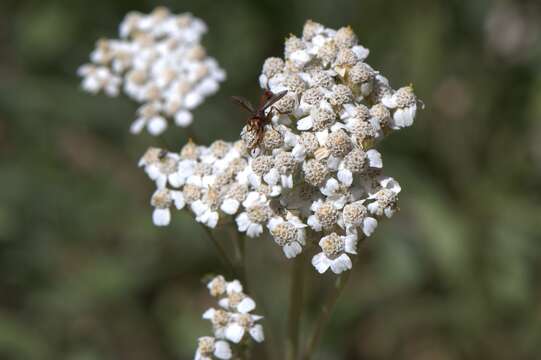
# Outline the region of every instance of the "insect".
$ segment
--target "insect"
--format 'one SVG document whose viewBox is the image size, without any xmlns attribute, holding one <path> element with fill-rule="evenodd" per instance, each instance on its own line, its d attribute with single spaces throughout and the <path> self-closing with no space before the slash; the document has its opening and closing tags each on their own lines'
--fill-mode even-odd
<svg viewBox="0 0 541 360">
<path fill-rule="evenodd" d="M 246 131 L 253 134 L 255 133 L 255 137 L 249 142 L 247 147 L 251 150 L 257 147 L 263 138 L 265 126 L 271 123 L 273 110 L 279 111 L 272 107 L 274 104 L 286 95 L 287 90 L 276 93 L 276 94 L 266 89 L 260 98 L 259 106 L 256 110 L 251 103 L 245 98 L 233 95 L 232 100 L 251 114 L 247 121 Z M 270 107 L 270 111 L 266 113 L 266 112 Z"/>
<path fill-rule="evenodd" d="M 158 155 L 158 159 L 160 160 L 164 160 L 168 153 L 166 150 L 162 149 L 161 149 Z"/>
</svg>

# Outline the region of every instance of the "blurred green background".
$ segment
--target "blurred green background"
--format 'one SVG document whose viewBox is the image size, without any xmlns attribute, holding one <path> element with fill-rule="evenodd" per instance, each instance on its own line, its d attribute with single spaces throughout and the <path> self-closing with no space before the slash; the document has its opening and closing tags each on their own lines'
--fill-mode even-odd
<svg viewBox="0 0 541 360">
<path fill-rule="evenodd" d="M 257 78 L 265 57 L 282 55 L 282 42 L 288 33 L 300 34 L 305 20 L 310 18 L 334 28 L 350 24 L 371 53 L 368 62 L 388 76 L 395 87 L 412 83 L 427 109 L 419 114 L 415 126 L 388 138 L 382 145 L 386 172 L 402 183 L 401 212 L 378 228 L 377 234 L 364 245 L 361 257 L 325 335 L 317 359 L 541 359 L 541 6 L 538 1 L 376 0 L 293 1 L 120 1 L 116 0 L 0 1 L 0 359 L 192 359 L 197 337 L 211 333 L 210 325 L 199 317 L 212 302 L 200 280 L 204 274 L 223 271 L 216 255 L 199 226 L 185 213 L 175 216 L 171 226 L 162 230 L 152 226 L 149 199 L 154 187 L 135 163 L 149 145 L 160 145 L 176 151 L 188 139 L 187 131 L 173 127 L 162 138 L 127 133 L 137 105 L 127 99 L 91 96 L 80 91 L 76 68 L 86 61 L 98 37 L 116 37 L 117 25 L 129 10 L 148 12 L 157 5 L 165 5 L 175 12 L 190 11 L 207 22 L 210 30 L 203 42 L 229 74 L 227 82 L 195 112 L 194 134 L 206 144 L 217 138 L 235 140 L 245 116 L 229 103 L 229 95 L 241 95 L 254 99 L 259 92 Z M 273 349 L 279 354 L 282 348 L 276 337 L 284 327 L 290 265 L 268 239 L 249 240 L 249 276 L 261 312 L 265 309 L 265 325 Z M 313 283 L 308 289 L 304 330 L 309 327 L 333 278 L 330 274 L 319 276 L 308 270 Z"/>
</svg>

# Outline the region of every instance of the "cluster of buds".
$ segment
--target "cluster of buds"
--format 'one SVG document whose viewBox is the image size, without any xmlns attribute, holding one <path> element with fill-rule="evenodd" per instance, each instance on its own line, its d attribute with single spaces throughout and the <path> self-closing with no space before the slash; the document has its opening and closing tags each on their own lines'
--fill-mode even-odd
<svg viewBox="0 0 541 360">
<path fill-rule="evenodd" d="M 188 143 L 179 154 L 150 148 L 139 163 L 158 186 L 151 202 L 154 207 L 154 222 L 159 226 L 170 222 L 170 207 L 182 208 L 188 203 L 199 222 L 215 228 L 220 219 L 234 216 L 239 231 L 250 237 L 260 236 L 266 228 L 288 259 L 300 255 L 309 239 L 321 248 L 311 260 L 317 272 L 324 273 L 329 269 L 337 274 L 352 268 L 351 254 L 356 254 L 359 240 L 372 234 L 383 217 L 390 217 L 396 212 L 400 185 L 393 178 L 383 175 L 382 156 L 374 147 L 388 134 L 413 124 L 418 102 L 410 85 L 393 91 L 387 79 L 365 62 L 369 50 L 359 45 L 356 36 L 349 27 L 333 30 L 309 20 L 305 25 L 302 37 L 289 36 L 285 44 L 285 59 L 271 57 L 265 61 L 259 80 L 262 88 L 276 94 L 286 91 L 285 95 L 268 110 L 272 119 L 263 130 L 263 136 L 257 133 L 257 129 L 247 126 L 241 132 L 241 141 L 234 143 L 217 141 L 208 147 Z M 255 143 L 258 147 L 249 152 L 245 149 Z"/>
<path fill-rule="evenodd" d="M 257 323 L 262 317 L 251 313 L 256 307 L 254 300 L 244 293 L 242 285 L 237 279 L 230 282 L 226 281 L 224 277 L 220 275 L 212 279 L 207 285 L 210 295 L 218 299 L 219 308 L 210 308 L 203 314 L 203 318 L 211 322 L 213 330 L 213 336 L 206 336 L 198 339 L 198 346 L 195 357 L 196 360 L 227 359 L 233 358 L 235 348 L 238 344 L 246 345 L 252 340 L 259 342 L 264 341 L 264 334 L 262 325 Z"/>
<path fill-rule="evenodd" d="M 118 96 L 121 88 L 126 95 L 141 104 L 137 112 L 137 116 L 130 129 L 132 133 L 139 133 L 145 128 L 153 135 L 159 135 L 168 127 L 168 119 L 173 119 L 176 125 L 186 127 L 191 124 L 193 119 L 191 111 L 203 102 L 205 98 L 218 90 L 220 84 L 225 78 L 225 72 L 219 66 L 215 59 L 207 56 L 205 48 L 200 44 L 201 37 L 207 30 L 204 22 L 188 13 L 177 15 L 171 14 L 167 9 L 160 7 L 147 15 L 136 12 L 129 13 L 120 25 L 119 32 L 120 39 L 102 39 L 98 41 L 95 50 L 90 54 L 91 63 L 80 66 L 78 73 L 83 78 L 82 86 L 85 91 L 95 94 L 101 91 L 110 96 Z"/>
</svg>

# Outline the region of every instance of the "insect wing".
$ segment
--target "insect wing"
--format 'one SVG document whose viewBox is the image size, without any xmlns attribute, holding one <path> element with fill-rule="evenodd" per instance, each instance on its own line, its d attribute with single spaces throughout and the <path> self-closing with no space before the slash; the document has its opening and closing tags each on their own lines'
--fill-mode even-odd
<svg viewBox="0 0 541 360">
<path fill-rule="evenodd" d="M 274 104 L 282 98 L 287 94 L 287 90 L 285 90 L 278 93 L 272 95 L 266 102 L 262 108 L 262 110 L 264 110 L 268 108 Z"/>
<path fill-rule="evenodd" d="M 252 114 L 256 113 L 255 112 L 255 110 L 252 104 L 246 99 L 242 97 L 236 96 L 232 96 L 231 98 L 233 102 L 234 102 Z"/>
</svg>

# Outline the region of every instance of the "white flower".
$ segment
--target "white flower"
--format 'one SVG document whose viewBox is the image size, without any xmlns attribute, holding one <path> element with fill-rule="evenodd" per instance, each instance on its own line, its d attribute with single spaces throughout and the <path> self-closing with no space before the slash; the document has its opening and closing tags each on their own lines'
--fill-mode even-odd
<svg viewBox="0 0 541 360">
<path fill-rule="evenodd" d="M 221 339 L 226 339 L 226 332 L 232 320 L 233 314 L 224 310 L 220 309 L 209 308 L 208 310 L 204 312 L 202 318 L 208 320 L 212 323 L 213 327 L 214 337 Z"/>
<path fill-rule="evenodd" d="M 224 213 L 231 215 L 235 214 L 238 210 L 240 206 L 240 202 L 239 201 L 235 199 L 230 198 L 228 199 L 224 199 L 220 208 Z"/>
<path fill-rule="evenodd" d="M 319 232 L 325 229 L 332 228 L 338 222 L 339 216 L 339 209 L 337 206 L 337 204 L 332 201 L 326 201 L 319 199 L 312 204 L 311 209 L 314 214 L 309 217 L 307 221 L 308 225 L 314 230 Z"/>
<path fill-rule="evenodd" d="M 345 205 L 342 212 L 341 226 L 346 228 L 347 230 L 351 230 L 353 228 L 361 227 L 363 232 L 366 236 L 370 236 L 375 230 L 378 224 L 377 220 L 374 217 L 368 216 L 368 212 L 366 208 L 362 203 L 362 201 L 358 201 Z"/>
<path fill-rule="evenodd" d="M 175 187 L 179 187 L 185 184 L 188 178 L 194 174 L 194 170 L 196 163 L 196 161 L 188 159 L 180 160 L 177 165 L 177 172 L 169 177 L 169 182 Z"/>
<path fill-rule="evenodd" d="M 225 283 L 225 295 L 227 296 L 219 300 L 219 305 L 224 308 L 230 311 L 234 312 L 243 313 L 247 313 L 255 309 L 256 305 L 254 300 L 243 292 L 243 288 L 241 283 L 237 280 L 233 280 L 233 281 Z"/>
<path fill-rule="evenodd" d="M 239 313 L 247 313 L 255 309 L 256 305 L 253 299 L 241 292 L 232 292 L 228 294 L 228 297 L 224 298 L 219 301 L 219 305 L 226 309 L 230 309 L 231 311 L 235 311 Z"/>
<path fill-rule="evenodd" d="M 96 66 L 88 64 L 81 66 L 78 70 L 78 75 L 83 77 L 82 89 L 92 94 L 96 94 L 100 91 L 104 91 L 109 96 L 113 97 L 118 95 L 121 82 L 120 77 L 112 73 L 107 67 L 101 66 Z"/>
<path fill-rule="evenodd" d="M 219 215 L 217 211 L 214 211 L 210 205 L 206 203 L 201 200 L 197 200 L 191 204 L 191 209 L 196 216 L 196 221 L 202 223 L 211 228 L 215 228 L 217 224 L 219 219 Z"/>
<path fill-rule="evenodd" d="M 230 324 L 227 327 L 225 331 L 225 337 L 229 340 L 234 343 L 239 343 L 244 337 L 247 332 L 248 332 L 252 339 L 258 342 L 264 342 L 264 336 L 263 327 L 255 322 L 263 318 L 257 315 L 246 314 L 234 314 L 232 315 Z"/>
<path fill-rule="evenodd" d="M 139 166 L 144 167 L 145 171 L 150 178 L 155 181 L 158 188 L 160 189 L 165 188 L 168 183 L 174 187 L 179 187 L 182 183 L 182 179 L 179 177 L 178 168 L 179 155 L 171 153 L 155 148 L 150 148 L 139 161 Z"/>
<path fill-rule="evenodd" d="M 397 129 L 412 126 L 417 110 L 417 102 L 411 86 L 401 88 L 392 94 L 385 95 L 382 99 L 382 103 L 387 107 L 394 110 L 392 128 Z"/>
<path fill-rule="evenodd" d="M 347 270 L 351 270 L 352 264 L 351 260 L 347 254 L 356 254 L 357 240 L 357 235 L 353 234 L 342 236 L 332 232 L 330 235 L 324 237 L 320 240 L 319 245 L 323 251 L 319 253 L 312 258 L 312 264 L 319 273 L 324 273 L 330 268 L 335 274 L 339 274 Z"/>
<path fill-rule="evenodd" d="M 227 341 L 222 340 L 218 340 L 213 337 L 207 337 L 202 337 L 198 339 L 198 345 L 195 356 L 194 360 L 206 360 L 221 359 L 226 360 L 231 359 L 232 355 L 231 347 Z"/>
<path fill-rule="evenodd" d="M 255 302 L 247 295 L 243 291 L 243 286 L 238 280 L 226 281 L 223 276 L 219 275 L 208 281 L 207 287 L 211 295 L 219 298 L 219 305 L 225 309 L 210 308 L 204 312 L 203 317 L 211 322 L 213 330 L 213 336 L 199 338 L 195 360 L 220 359 L 228 359 L 232 357 L 232 352 L 227 340 L 237 344 L 242 341 L 245 345 L 250 338 L 257 342 L 264 342 L 264 334 L 262 325 L 257 323 L 263 317 L 261 316 L 248 313 L 255 308 Z"/>
<path fill-rule="evenodd" d="M 211 296 L 215 297 L 224 295 L 226 292 L 227 286 L 228 284 L 225 279 L 222 275 L 215 276 L 212 280 L 207 283 L 207 287 Z"/>
<path fill-rule="evenodd" d="M 307 225 L 303 223 L 299 218 L 288 212 L 285 220 L 281 217 L 273 217 L 269 222 L 267 226 L 276 243 L 281 246 L 286 257 L 291 258 L 295 257 L 302 252 L 302 248 L 305 244 L 305 229 Z"/>
<path fill-rule="evenodd" d="M 246 211 L 237 216 L 236 221 L 239 232 L 245 232 L 250 237 L 255 237 L 260 235 L 263 231 L 263 225 L 267 222 L 271 215 L 271 210 L 268 204 L 269 202 L 266 197 L 266 196 L 258 192 L 250 192 L 247 196 L 246 200 L 243 203 L 244 208 L 245 206 Z"/>
<path fill-rule="evenodd" d="M 302 68 L 308 63 L 311 59 L 310 55 L 304 50 L 297 50 L 290 55 L 290 59 L 297 67 Z"/>
<path fill-rule="evenodd" d="M 151 201 L 151 205 L 155 208 L 152 215 L 153 223 L 157 226 L 165 226 L 169 225 L 171 218 L 170 207 L 174 204 L 177 209 L 181 209 L 185 206 L 185 202 L 183 194 L 179 191 L 175 191 L 167 189 L 158 189 L 153 195 Z"/>
<path fill-rule="evenodd" d="M 401 190 L 400 184 L 392 177 L 379 177 L 378 179 L 379 183 L 377 188 L 370 190 L 370 195 L 366 201 L 366 206 L 369 211 L 376 216 L 380 216 L 384 215 L 389 218 L 393 215 L 397 208 L 398 196 Z"/>
</svg>

